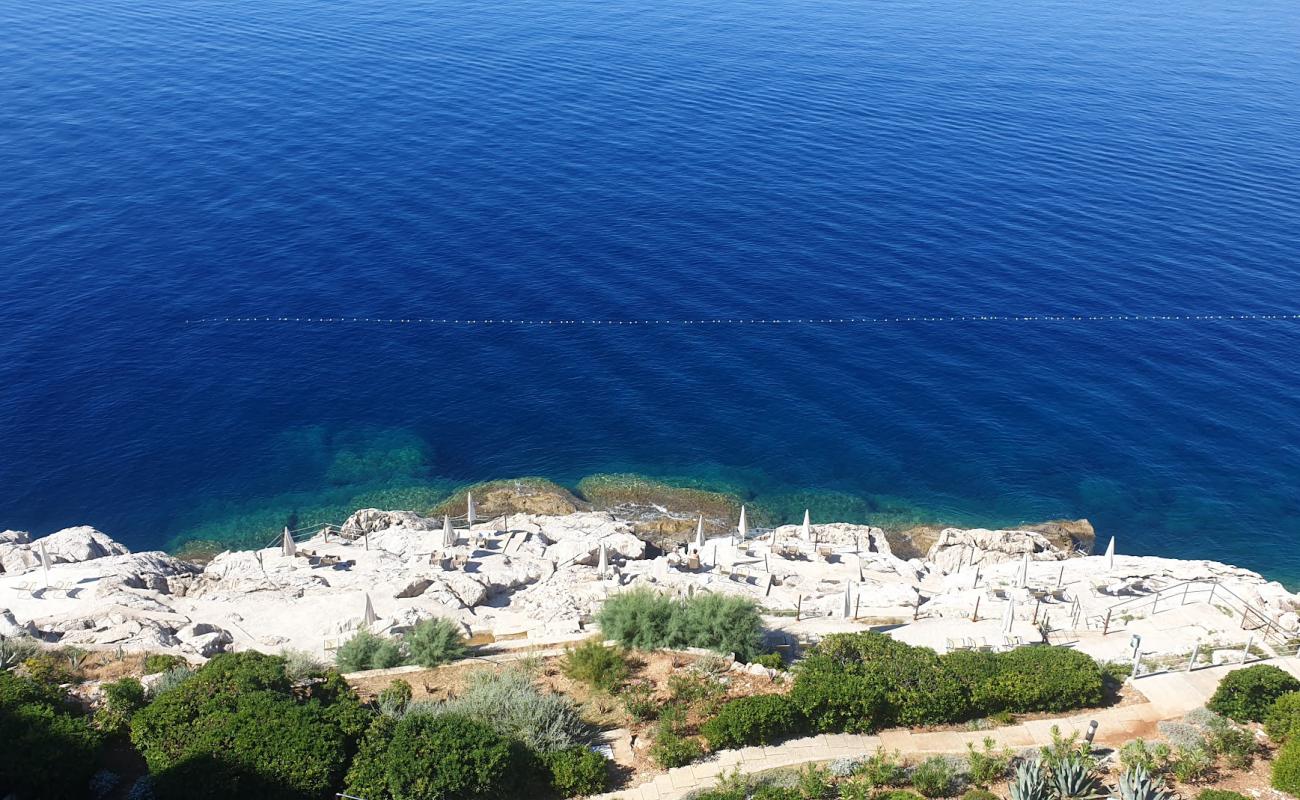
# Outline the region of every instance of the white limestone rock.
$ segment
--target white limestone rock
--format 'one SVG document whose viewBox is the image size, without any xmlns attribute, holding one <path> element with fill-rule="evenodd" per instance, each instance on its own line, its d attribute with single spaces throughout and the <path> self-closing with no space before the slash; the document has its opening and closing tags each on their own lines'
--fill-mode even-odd
<svg viewBox="0 0 1300 800">
<path fill-rule="evenodd" d="M 1032 561 L 1061 560 L 1068 558 L 1069 554 L 1059 549 L 1040 533 L 1028 531 L 947 528 L 940 532 L 938 538 L 927 554 L 926 560 L 945 573 L 953 572 L 965 565 L 977 564 L 988 565 L 1021 559 L 1028 552 Z"/>
<path fill-rule="evenodd" d="M 61 530 L 30 544 L 33 551 L 39 552 L 38 548 L 42 544 L 52 563 L 78 563 L 111 556 L 128 554 L 130 550 L 105 534 L 89 526 L 79 526 Z"/>
<path fill-rule="evenodd" d="M 386 511 L 372 508 L 356 510 L 341 526 L 344 532 L 356 535 L 376 533 L 394 528 L 401 528 L 418 531 L 429 531 L 441 528 L 441 521 L 423 517 L 410 511 Z"/>
</svg>

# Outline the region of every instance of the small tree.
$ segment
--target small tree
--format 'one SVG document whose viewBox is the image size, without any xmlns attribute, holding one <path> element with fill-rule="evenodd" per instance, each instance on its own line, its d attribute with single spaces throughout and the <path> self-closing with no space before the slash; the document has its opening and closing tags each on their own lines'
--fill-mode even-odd
<svg viewBox="0 0 1300 800">
<path fill-rule="evenodd" d="M 460 659 L 465 656 L 467 641 L 459 624 L 449 619 L 437 617 L 418 622 L 405 637 L 411 660 L 424 667 L 434 667 Z"/>
</svg>

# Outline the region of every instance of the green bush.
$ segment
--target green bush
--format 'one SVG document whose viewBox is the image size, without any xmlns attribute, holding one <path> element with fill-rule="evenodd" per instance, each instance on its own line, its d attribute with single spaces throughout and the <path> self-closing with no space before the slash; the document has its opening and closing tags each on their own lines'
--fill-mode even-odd
<svg viewBox="0 0 1300 800">
<path fill-rule="evenodd" d="M 1204 789 L 1198 793 L 1196 800 L 1251 800 L 1246 796 L 1237 792 L 1227 790 L 1211 789 Z"/>
<path fill-rule="evenodd" d="M 1271 784 L 1273 788 L 1295 796 L 1300 796 L 1300 736 L 1292 736 L 1278 752 L 1273 763 L 1271 775 Z"/>
<path fill-rule="evenodd" d="M 379 692 L 376 698 L 376 705 L 382 715 L 400 717 L 407 709 L 411 703 L 413 693 L 411 685 L 404 680 L 394 679 L 389 685 Z"/>
<path fill-rule="evenodd" d="M 495 800 L 513 797 L 531 775 L 522 747 L 512 744 L 485 724 L 459 715 L 410 714 L 398 722 L 384 717 L 367 732 L 347 777 L 347 792 L 371 800 Z"/>
<path fill-rule="evenodd" d="M 520 742 L 532 750 L 541 752 L 565 749 L 589 741 L 592 731 L 582 720 L 572 702 L 565 696 L 538 690 L 530 676 L 521 670 L 514 669 L 496 673 L 486 670 L 475 672 L 470 678 L 468 688 L 458 697 L 443 704 L 415 704 L 407 714 L 455 715 L 482 721 L 503 737 Z"/>
<path fill-rule="evenodd" d="M 143 666 L 144 674 L 149 675 L 162 673 L 179 666 L 187 665 L 187 662 L 179 656 L 168 654 L 154 653 L 146 655 L 143 662 Z"/>
<path fill-rule="evenodd" d="M 338 648 L 335 656 L 336 664 L 340 670 L 347 673 L 375 669 L 385 669 L 401 666 L 409 661 L 399 641 L 375 634 L 366 629 L 361 629 Z"/>
<path fill-rule="evenodd" d="M 460 625 L 448 618 L 435 618 L 419 621 L 405 637 L 405 642 L 410 655 L 410 661 L 425 667 L 434 667 L 463 658 L 466 654 L 467 642 Z"/>
<path fill-rule="evenodd" d="M 562 670 L 566 676 L 600 690 L 612 692 L 621 687 L 629 675 L 629 669 L 626 657 L 620 649 L 606 646 L 597 639 L 590 639 L 573 648 L 568 649 L 561 663 Z"/>
<path fill-rule="evenodd" d="M 925 759 L 913 769 L 911 776 L 911 781 L 915 789 L 923 796 L 929 798 L 949 797 L 956 793 L 958 785 L 956 772 L 948 760 L 940 756 Z"/>
<path fill-rule="evenodd" d="M 692 669 L 676 672 L 670 675 L 667 682 L 669 701 L 676 704 L 693 705 L 699 703 L 707 706 L 721 701 L 727 691 L 719 680 L 709 673 Z"/>
<path fill-rule="evenodd" d="M 1300 681 L 1281 669 L 1271 665 L 1257 665 L 1230 672 L 1223 678 L 1207 705 L 1209 709 L 1239 722 L 1259 722 L 1263 720 L 1272 704 L 1281 696 L 1290 692 L 1300 691 Z"/>
<path fill-rule="evenodd" d="M 561 797 L 585 796 L 604 792 L 608 784 L 608 762 L 604 756 L 586 747 L 576 746 L 542 754 L 542 761 L 549 774 L 550 786 Z"/>
<path fill-rule="evenodd" d="M 1253 732 L 1230 722 L 1222 717 L 1216 717 L 1208 723 L 1205 739 L 1211 754 L 1224 757 L 1231 769 L 1245 769 L 1250 766 L 1259 747 Z"/>
<path fill-rule="evenodd" d="M 121 735 L 128 734 L 130 720 L 139 709 L 145 706 L 146 700 L 144 688 L 139 681 L 133 678 L 125 678 L 103 686 L 104 702 L 95 715 L 95 726 L 108 735 Z"/>
<path fill-rule="evenodd" d="M 1169 764 L 1169 770 L 1178 781 L 1184 783 L 1196 783 L 1205 781 L 1214 775 L 1215 763 L 1213 755 L 1203 747 L 1181 748 L 1176 750 L 1173 758 Z"/>
<path fill-rule="evenodd" d="M 1128 742 L 1120 749 L 1119 756 L 1121 765 L 1126 771 L 1139 767 L 1154 775 L 1166 771 L 1172 759 L 1172 751 L 1166 743 L 1149 743 L 1139 738 Z"/>
<path fill-rule="evenodd" d="M 862 762 L 854 771 L 854 775 L 870 788 L 898 787 L 907 784 L 907 771 L 897 751 L 891 754 L 886 752 L 882 748 L 878 748 L 875 753 Z"/>
<path fill-rule="evenodd" d="M 712 750 L 760 744 L 769 744 L 794 734 L 803 728 L 802 717 L 793 701 L 785 695 L 757 695 L 733 700 L 722 706 L 718 713 L 701 727 L 701 732 Z"/>
<path fill-rule="evenodd" d="M 19 798 L 58 800 L 77 800 L 87 796 L 90 779 L 95 770 L 101 743 L 100 735 L 80 716 L 73 713 L 65 695 L 55 687 L 41 684 L 8 671 L 0 671 L 0 747 L 4 753 L 0 760 L 0 791 L 12 792 Z"/>
<path fill-rule="evenodd" d="M 648 681 L 637 681 L 624 686 L 621 692 L 624 708 L 632 719 L 636 721 L 642 721 L 653 719 L 657 714 L 659 705 L 654 696 L 654 684 Z"/>
<path fill-rule="evenodd" d="M 697 740 L 683 736 L 669 725 L 661 723 L 658 727 L 654 740 L 649 750 L 650 757 L 659 766 L 666 769 L 683 766 L 694 761 L 703 755 L 703 748 Z"/>
<path fill-rule="evenodd" d="M 993 737 L 986 737 L 982 743 L 982 748 L 976 748 L 973 743 L 968 743 L 968 753 L 967 758 L 970 780 L 975 786 L 985 788 L 1005 778 L 1010 770 L 1012 754 L 1009 749 L 997 750 Z"/>
<path fill-rule="evenodd" d="M 1300 691 L 1283 694 L 1277 698 L 1270 707 L 1264 718 L 1264 729 L 1269 738 L 1277 743 L 1284 743 L 1300 726 Z"/>
<path fill-rule="evenodd" d="M 718 594 L 707 594 L 679 600 L 646 588 L 638 588 L 615 596 L 606 601 L 598 617 L 603 634 L 626 647 L 642 649 L 697 647 L 710 649 L 722 653 L 733 653 L 744 662 L 759 654 L 762 640 L 761 618 L 757 605 L 748 599 Z"/>
<path fill-rule="evenodd" d="M 283 659 L 254 652 L 217 655 L 181 685 L 159 695 L 131 720 L 131 740 L 143 756 L 155 779 L 155 792 L 159 798 L 213 798 L 237 795 L 273 800 L 323 796 L 337 789 L 356 740 L 370 717 L 336 673 L 314 687 L 308 697 L 293 694 Z"/>
<path fill-rule="evenodd" d="M 959 651 L 941 657 L 928 648 L 914 647 L 875 632 L 828 635 L 797 667 L 792 699 L 817 730 L 863 732 L 890 725 L 922 725 L 947 723 L 1008 712 L 1061 711 L 1099 704 L 1103 698 L 1101 672 L 1096 662 L 1084 654 L 1061 648 L 1031 647 L 1000 654 Z"/>
<path fill-rule="evenodd" d="M 973 788 L 966 791 L 962 796 L 962 800 L 1001 800 L 996 795 L 986 789 L 977 788 Z"/>
<path fill-rule="evenodd" d="M 769 669 L 781 670 L 785 670 L 785 663 L 781 653 L 766 653 L 754 657 L 750 663 L 756 663 Z"/>
<path fill-rule="evenodd" d="M 921 796 L 913 792 L 904 790 L 890 790 L 875 794 L 873 800 L 921 800 Z"/>
<path fill-rule="evenodd" d="M 833 785 L 829 771 L 826 767 L 813 764 L 806 764 L 797 772 L 796 785 L 797 796 L 802 800 L 819 800 L 829 795 Z"/>
</svg>

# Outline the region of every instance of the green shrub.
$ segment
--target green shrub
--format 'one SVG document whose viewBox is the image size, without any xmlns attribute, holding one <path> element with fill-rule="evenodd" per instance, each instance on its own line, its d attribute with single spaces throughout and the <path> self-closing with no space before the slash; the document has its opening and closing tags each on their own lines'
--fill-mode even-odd
<svg viewBox="0 0 1300 800">
<path fill-rule="evenodd" d="M 600 690 L 612 692 L 621 687 L 629 675 L 629 669 L 626 657 L 620 649 L 605 646 L 597 639 L 589 639 L 576 647 L 568 649 L 561 663 L 562 670 L 566 676 Z"/>
<path fill-rule="evenodd" d="M 795 682 L 790 696 L 804 718 L 819 732 L 869 732 L 884 726 L 886 701 L 884 688 L 869 677 L 838 668 L 835 662 L 825 654 L 815 652 L 798 665 Z"/>
<path fill-rule="evenodd" d="M 874 754 L 869 757 L 855 769 L 854 775 L 870 788 L 898 787 L 907 784 L 907 771 L 898 752 L 886 753 L 882 748 L 878 748 Z"/>
<path fill-rule="evenodd" d="M 625 710 L 634 721 L 643 721 L 653 719 L 658 713 L 658 704 L 654 696 L 654 684 L 648 681 L 637 681 L 623 686 L 621 694 Z"/>
<path fill-rule="evenodd" d="M 1271 784 L 1273 788 L 1295 796 L 1300 796 L 1300 736 L 1292 736 L 1278 752 L 1272 765 L 1271 778 Z"/>
<path fill-rule="evenodd" d="M 666 769 L 687 765 L 703 756 L 703 748 L 697 740 L 683 736 L 670 725 L 661 723 L 658 727 L 654 740 L 649 750 L 650 757 L 659 766 Z"/>
<path fill-rule="evenodd" d="M 475 672 L 470 676 L 468 688 L 458 697 L 443 704 L 415 704 L 407 714 L 455 715 L 482 721 L 503 737 L 520 742 L 534 751 L 548 751 L 564 749 L 588 742 L 592 733 L 590 727 L 582 721 L 572 702 L 565 696 L 539 690 L 529 675 L 521 670 L 511 669 L 496 673 L 486 670 Z"/>
<path fill-rule="evenodd" d="M 856 777 L 841 781 L 838 787 L 840 800 L 871 800 L 872 796 L 875 791 L 868 783 L 861 779 Z"/>
<path fill-rule="evenodd" d="M 1227 790 L 1213 789 L 1203 789 L 1198 794 L 1195 800 L 1251 800 L 1246 796 L 1237 792 Z"/>
<path fill-rule="evenodd" d="M 143 664 L 144 674 L 149 675 L 166 672 L 170 669 L 188 664 L 183 658 L 175 655 L 156 653 L 146 655 L 144 659 Z"/>
<path fill-rule="evenodd" d="M 335 656 L 336 664 L 341 671 L 351 673 L 365 670 L 393 668 L 407 663 L 407 657 L 400 642 L 371 632 L 366 629 L 361 629 L 338 648 Z"/>
<path fill-rule="evenodd" d="M 463 658 L 466 654 L 467 642 L 460 625 L 449 619 L 437 617 L 418 622 L 405 637 L 405 642 L 410 655 L 410 661 L 425 667 L 434 667 Z"/>
<path fill-rule="evenodd" d="M 781 670 L 785 670 L 785 663 L 781 653 L 766 653 L 754 657 L 750 663 L 756 663 L 769 669 Z"/>
<path fill-rule="evenodd" d="M 1284 743 L 1300 726 L 1300 691 L 1287 693 L 1278 697 L 1270 707 L 1264 718 L 1264 729 L 1269 738 L 1277 743 Z"/>
<path fill-rule="evenodd" d="M 1009 749 L 996 750 L 994 738 L 986 737 L 982 743 L 982 749 L 977 749 L 973 743 L 967 743 L 968 753 L 967 758 L 970 780 L 975 786 L 986 788 L 996 782 L 1003 780 L 1007 775 L 1010 769 L 1012 755 Z"/>
<path fill-rule="evenodd" d="M 1137 767 L 1142 768 L 1151 774 L 1157 774 L 1167 770 L 1172 758 L 1172 752 L 1169 746 L 1163 743 L 1149 743 L 1139 738 L 1128 742 L 1121 749 L 1119 753 L 1120 763 L 1125 770 L 1131 770 Z"/>
<path fill-rule="evenodd" d="M 691 669 L 670 674 L 667 682 L 669 701 L 675 704 L 693 705 L 698 703 L 710 705 L 720 701 L 725 695 L 725 688 L 719 680 L 709 673 Z"/>
<path fill-rule="evenodd" d="M 957 787 L 957 775 L 952 765 L 943 757 L 937 756 L 925 759 L 913 769 L 911 776 L 911 781 L 915 789 L 923 796 L 929 798 L 949 797 L 956 793 Z"/>
<path fill-rule="evenodd" d="M 792 698 L 818 731 L 870 731 L 883 726 L 939 724 L 1010 712 L 1060 711 L 1098 704 L 1103 700 L 1101 671 L 1095 661 L 1083 654 L 1063 648 L 1031 647 L 1000 654 L 959 651 L 942 656 L 927 648 L 913 647 L 876 632 L 828 635 L 797 667 Z"/>
<path fill-rule="evenodd" d="M 124 735 L 129 733 L 129 723 L 134 714 L 146 704 L 145 691 L 140 682 L 133 678 L 125 678 L 103 686 L 104 702 L 95 715 L 95 726 L 108 735 Z"/>
<path fill-rule="evenodd" d="M 903 790 L 891 790 L 880 792 L 874 795 L 873 800 L 921 800 L 921 796 L 914 792 Z"/>
<path fill-rule="evenodd" d="M 374 726 L 367 733 L 347 777 L 348 793 L 374 800 L 497 800 L 512 797 L 531 775 L 523 751 L 483 723 L 455 714 L 434 715 L 411 714 L 396 722 L 389 720 Z"/>
<path fill-rule="evenodd" d="M 543 754 L 542 761 L 548 771 L 551 788 L 561 797 L 585 796 L 604 792 L 608 784 L 608 762 L 604 756 L 586 747 L 576 746 Z"/>
<path fill-rule="evenodd" d="M 1277 667 L 1270 665 L 1257 665 L 1230 672 L 1223 678 L 1207 705 L 1209 709 L 1239 722 L 1258 722 L 1263 720 L 1272 704 L 1281 696 L 1290 692 L 1300 691 L 1300 681 Z"/>
<path fill-rule="evenodd" d="M 833 786 L 828 768 L 814 764 L 806 764 L 798 772 L 796 782 L 796 789 L 798 796 L 801 800 L 819 800 L 829 794 Z"/>
<path fill-rule="evenodd" d="M 1169 765 L 1169 770 L 1176 779 L 1183 783 L 1195 783 L 1202 782 L 1213 776 L 1215 769 L 1215 763 L 1213 755 L 1205 749 L 1200 747 L 1188 748 L 1179 747 L 1176 751 L 1172 760 Z"/>
<path fill-rule="evenodd" d="M 977 788 L 973 788 L 966 791 L 962 796 L 961 800 L 1001 800 L 996 795 L 986 789 Z"/>
<path fill-rule="evenodd" d="M 1099 705 L 1103 699 L 1103 674 L 1097 662 L 1084 653 L 1063 647 L 1031 646 L 996 654 L 973 654 L 991 656 L 991 669 L 977 669 L 967 672 L 961 668 L 966 651 L 957 651 L 944 657 L 945 664 L 963 684 L 969 686 L 978 711 L 987 714 L 999 711 L 1016 713 L 1037 712 L 1059 712 Z"/>
<path fill-rule="evenodd" d="M 648 588 L 639 588 L 615 596 L 606 601 L 598 617 L 604 635 L 627 647 L 649 650 L 660 648 L 701 647 L 724 653 L 733 653 L 744 662 L 759 654 L 762 637 L 761 617 L 757 605 L 748 599 L 718 594 L 706 594 L 678 600 Z"/>
<path fill-rule="evenodd" d="M 298 697 L 292 692 L 283 659 L 254 652 L 217 655 L 181 685 L 159 695 L 132 717 L 130 738 L 145 759 L 155 779 L 155 791 L 160 800 L 171 798 L 223 798 L 235 794 L 272 800 L 322 796 L 336 790 L 351 752 L 369 717 L 337 673 L 313 688 L 310 696 Z"/>
<path fill-rule="evenodd" d="M 74 670 L 65 659 L 61 658 L 59 654 L 51 650 L 38 650 L 35 654 L 23 661 L 20 667 L 21 672 L 27 677 L 35 682 L 55 686 L 74 683 L 78 682 L 78 677 Z"/>
<path fill-rule="evenodd" d="M 700 730 L 712 750 L 760 744 L 770 744 L 798 732 L 802 727 L 802 718 L 792 700 L 784 695 L 759 695 L 733 700 L 722 706 L 717 715 L 705 722 Z"/>
<path fill-rule="evenodd" d="M 394 679 L 389 685 L 379 692 L 376 698 L 376 704 L 381 714 L 388 716 L 399 717 L 404 714 L 411 703 L 413 693 L 411 685 L 406 680 Z"/>
<path fill-rule="evenodd" d="M 63 692 L 51 685 L 44 685 L 8 671 L 0 671 L 0 747 L 4 751 L 0 761 L 0 788 L 23 798 L 39 798 L 51 800 L 78 800 L 88 795 L 89 782 L 95 769 L 101 742 L 100 735 L 80 716 L 74 713 Z"/>
<path fill-rule="evenodd" d="M 1221 717 L 1217 717 L 1208 723 L 1205 740 L 1212 755 L 1223 756 L 1230 768 L 1239 770 L 1249 768 L 1259 747 L 1253 732 L 1236 725 Z"/>
</svg>

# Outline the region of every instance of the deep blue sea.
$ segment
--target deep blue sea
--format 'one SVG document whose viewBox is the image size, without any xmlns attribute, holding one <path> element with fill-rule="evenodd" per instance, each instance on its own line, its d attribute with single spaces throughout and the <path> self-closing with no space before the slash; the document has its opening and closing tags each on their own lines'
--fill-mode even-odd
<svg viewBox="0 0 1300 800">
<path fill-rule="evenodd" d="M 340 520 L 355 504 L 419 505 L 468 480 L 542 474 L 570 484 L 592 472 L 631 471 L 733 490 L 792 517 L 810 503 L 815 517 L 1000 524 L 1085 515 L 1124 552 L 1225 559 L 1300 583 L 1300 320 L 954 321 L 894 323 L 680 324 L 711 319 L 1300 314 L 1300 15 L 1294 0 L 1113 0 L 729 0 L 634 3 L 586 0 L 49 0 L 0 0 L 0 526 L 43 532 L 90 523 L 138 548 L 205 538 L 255 538 L 289 521 Z M 669 321 L 651 325 L 203 323 L 196 319 L 254 316 Z"/>
</svg>

